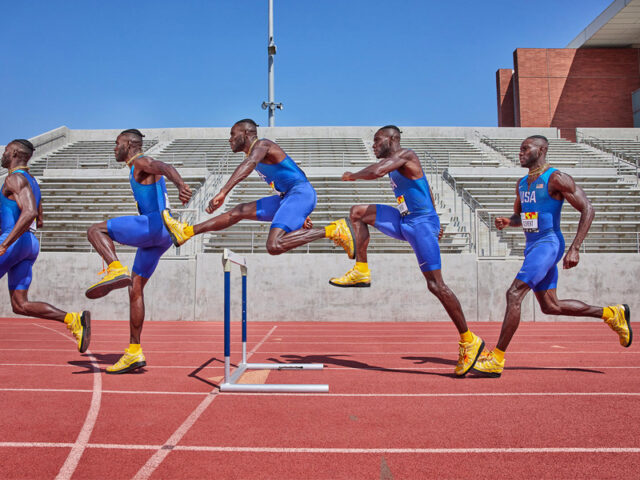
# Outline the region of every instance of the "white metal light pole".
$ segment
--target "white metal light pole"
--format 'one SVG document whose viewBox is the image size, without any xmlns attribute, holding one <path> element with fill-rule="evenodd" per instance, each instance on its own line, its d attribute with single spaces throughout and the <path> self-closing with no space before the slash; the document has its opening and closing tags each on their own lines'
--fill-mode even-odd
<svg viewBox="0 0 640 480">
<path fill-rule="evenodd" d="M 282 109 L 283 107 L 282 103 L 275 103 L 274 69 L 274 57 L 276 54 L 276 47 L 273 36 L 273 0 L 268 0 L 268 102 L 262 102 L 262 109 L 268 109 L 268 125 L 271 127 L 275 126 L 275 108 Z"/>
</svg>

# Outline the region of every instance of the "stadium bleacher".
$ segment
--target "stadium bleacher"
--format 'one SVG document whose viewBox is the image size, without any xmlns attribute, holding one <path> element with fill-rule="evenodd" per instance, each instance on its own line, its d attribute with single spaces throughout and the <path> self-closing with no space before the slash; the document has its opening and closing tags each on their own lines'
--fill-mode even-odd
<svg viewBox="0 0 640 480">
<path fill-rule="evenodd" d="M 137 215 L 137 209 L 131 192 L 128 176 L 110 176 L 106 174 L 101 176 L 81 177 L 45 177 L 39 178 L 42 196 L 44 227 L 37 232 L 42 251 L 90 251 L 91 247 L 86 237 L 86 232 L 89 226 L 116 216 Z M 205 181 L 204 176 L 183 176 L 185 180 L 195 193 Z M 171 205 L 180 205 L 177 189 L 168 181 L 167 188 Z M 118 251 L 134 250 L 130 247 L 119 246 Z"/>
<path fill-rule="evenodd" d="M 638 252 L 638 244 L 640 232 L 640 191 L 636 186 L 623 182 L 614 174 L 593 174 L 584 169 L 585 174 L 575 170 L 570 172 L 577 184 L 582 187 L 595 208 L 596 215 L 586 240 L 583 244 L 581 252 Z M 517 182 L 523 176 L 510 172 L 505 174 L 497 170 L 488 174 L 455 174 L 455 183 L 459 192 L 463 191 L 473 198 L 479 208 L 500 212 L 505 216 L 512 212 Z M 507 244 L 512 255 L 523 255 L 525 238 L 520 229 L 508 228 L 496 233 L 499 239 Z M 573 238 L 577 229 L 580 213 L 567 204 L 562 213 L 562 229 L 569 245 Z M 490 221 L 489 216 L 485 213 L 481 218 L 486 222 Z"/>
<path fill-rule="evenodd" d="M 487 221 L 487 212 L 511 211 L 517 173 L 513 173 L 522 139 L 530 133 L 502 138 L 498 135 L 482 135 L 472 129 L 467 133 L 424 135 L 408 129 L 408 133 L 403 135 L 402 146 L 414 149 L 421 159 L 432 186 L 445 232 L 440 246 L 445 254 L 475 251 L 473 215 L 478 207 L 483 213 L 478 217 Z M 68 143 L 32 160 L 32 172 L 41 181 L 46 225 L 39 233 L 43 251 L 88 251 L 90 246 L 86 239 L 86 229 L 92 224 L 114 216 L 136 214 L 135 208 L 125 172 L 114 170 L 118 166 L 113 155 L 113 140 L 96 139 L 95 132 L 85 139 L 77 133 Z M 597 216 L 582 249 L 588 252 L 638 252 L 640 232 L 640 191 L 634 181 L 635 167 L 625 162 L 621 168 L 606 149 L 618 151 L 624 148 L 632 159 L 640 150 L 638 140 L 608 140 L 598 145 L 586 142 L 577 144 L 551 137 L 548 158 L 553 166 L 571 170 L 578 183 L 582 185 L 596 208 Z M 334 131 L 325 129 L 318 133 L 277 130 L 273 137 L 307 173 L 318 194 L 318 204 L 311 217 L 316 226 L 324 226 L 330 221 L 347 215 L 352 205 L 362 203 L 396 204 L 386 178 L 367 182 L 342 182 L 339 177 L 343 171 L 360 169 L 376 160 L 370 146 L 370 129 L 362 132 L 336 127 Z M 162 139 L 149 135 L 143 146 L 155 158 L 178 167 L 195 191 L 215 176 L 227 178 L 243 157 L 243 153 L 233 154 L 230 150 L 226 131 L 208 138 L 200 132 L 193 139 L 183 129 L 173 138 L 169 135 Z M 245 220 L 223 232 L 213 232 L 203 237 L 201 251 L 215 251 L 230 246 L 240 252 L 264 252 L 269 225 Z M 233 190 L 224 208 L 228 209 L 240 202 L 251 201 L 270 194 L 269 189 L 259 177 L 252 175 Z M 371 228 L 370 251 L 382 253 L 411 253 L 410 245 L 385 236 Z M 521 255 L 525 240 L 518 229 L 490 233 L 509 255 Z M 341 252 L 332 243 L 319 241 L 298 249 L 297 253 L 318 253 Z M 564 209 L 563 228 L 570 239 L 577 226 L 578 214 L 569 205 Z M 199 209 L 200 214 L 192 216 L 193 220 L 206 218 L 202 211 L 207 200 L 204 193 L 187 210 Z M 177 193 L 172 185 L 167 184 L 173 201 L 177 205 Z M 472 173 L 449 175 L 460 168 L 470 169 Z M 89 171 L 89 176 L 75 176 L 73 170 Z M 595 169 L 609 168 L 607 175 L 594 173 Z M 209 188 L 205 195 L 210 197 L 215 193 Z"/>
<path fill-rule="evenodd" d="M 121 168 L 122 164 L 117 163 L 114 156 L 114 141 L 104 141 L 86 140 L 72 143 L 42 157 L 34 159 L 31 164 L 31 171 L 34 176 L 42 176 L 46 168 L 59 169 L 84 169 L 89 168 L 93 169 L 116 168 Z M 157 144 L 157 140 L 145 140 L 143 143 L 143 151 L 147 151 Z"/>
<path fill-rule="evenodd" d="M 549 147 L 547 157 L 549 163 L 559 168 L 586 168 L 613 167 L 617 169 L 619 174 L 624 175 L 631 175 L 635 174 L 635 168 L 628 164 L 619 164 L 612 159 L 611 155 L 596 151 L 584 145 L 574 143 L 564 139 L 549 139 Z M 481 139 L 482 143 L 486 144 L 512 161 L 514 165 L 519 165 L 519 154 L 520 146 L 524 138 L 485 138 Z"/>
</svg>

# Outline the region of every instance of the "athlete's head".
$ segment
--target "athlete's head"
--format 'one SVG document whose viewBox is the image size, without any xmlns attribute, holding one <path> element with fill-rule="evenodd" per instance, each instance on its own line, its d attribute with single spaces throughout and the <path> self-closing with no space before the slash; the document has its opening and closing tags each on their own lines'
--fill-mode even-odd
<svg viewBox="0 0 640 480">
<path fill-rule="evenodd" d="M 29 140 L 23 139 L 14 139 L 6 146 L 2 156 L 1 165 L 5 168 L 10 168 L 16 165 L 26 165 L 29 160 L 32 156 L 35 149 L 33 145 Z"/>
<path fill-rule="evenodd" d="M 243 119 L 236 122 L 232 127 L 229 141 L 231 149 L 234 153 L 242 151 L 250 146 L 252 141 L 257 137 L 257 129 L 258 125 L 251 119 Z"/>
<path fill-rule="evenodd" d="M 520 163 L 522 167 L 528 168 L 532 166 L 544 163 L 548 147 L 548 139 L 541 135 L 534 135 L 525 139 L 522 143 L 520 148 L 519 157 Z"/>
<path fill-rule="evenodd" d="M 373 150 L 376 158 L 384 158 L 389 157 L 392 152 L 400 148 L 401 131 L 396 125 L 386 125 L 378 130 L 374 135 Z"/>
<path fill-rule="evenodd" d="M 116 145 L 114 149 L 115 157 L 118 162 L 125 162 L 136 154 L 142 152 L 143 139 L 144 135 L 137 129 L 128 129 L 121 132 L 116 139 Z"/>
</svg>

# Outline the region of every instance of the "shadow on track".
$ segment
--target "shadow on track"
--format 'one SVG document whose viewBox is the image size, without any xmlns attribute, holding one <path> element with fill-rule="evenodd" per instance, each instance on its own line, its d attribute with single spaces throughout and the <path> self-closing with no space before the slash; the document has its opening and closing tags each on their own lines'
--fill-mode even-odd
<svg viewBox="0 0 640 480">
<path fill-rule="evenodd" d="M 117 353 L 102 354 L 98 353 L 91 353 L 99 365 L 109 366 L 115 364 L 123 354 Z M 69 361 L 67 364 L 84 368 L 86 369 L 82 371 L 72 372 L 72 374 L 90 374 L 94 373 L 94 367 L 92 363 L 88 358 L 88 355 L 82 355 L 87 360 Z M 147 371 L 146 368 L 142 367 L 133 371 L 125 373 L 128 375 L 134 375 L 141 374 Z M 107 368 L 100 368 L 100 371 L 104 373 Z"/>
<path fill-rule="evenodd" d="M 398 368 L 389 368 L 372 365 L 360 361 L 344 358 L 337 357 L 347 357 L 350 355 L 281 355 L 281 359 L 271 357 L 267 360 L 277 363 L 318 363 L 334 365 L 352 369 L 356 369 L 378 371 L 393 373 L 404 373 L 422 375 L 432 375 L 452 378 L 455 377 L 455 373 L 442 373 L 421 371 Z M 450 361 L 443 359 L 438 359 L 441 363 Z"/>
</svg>

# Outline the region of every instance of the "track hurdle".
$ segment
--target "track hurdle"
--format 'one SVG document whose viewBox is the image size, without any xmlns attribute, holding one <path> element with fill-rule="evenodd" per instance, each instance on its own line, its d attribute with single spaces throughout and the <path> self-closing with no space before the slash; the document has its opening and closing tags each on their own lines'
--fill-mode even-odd
<svg viewBox="0 0 640 480">
<path fill-rule="evenodd" d="M 224 381 L 220 386 L 220 392 L 329 392 L 329 386 L 325 384 L 240 384 L 236 383 L 246 370 L 323 370 L 324 364 L 289 364 L 267 363 L 247 363 L 247 351 L 246 347 L 247 337 L 247 310 L 246 306 L 247 294 L 247 277 L 248 269 L 246 259 L 228 249 L 224 249 L 222 259 L 224 274 L 224 352 L 225 358 Z M 242 278 L 242 360 L 231 375 L 230 360 L 230 283 L 232 263 L 240 266 Z"/>
</svg>

